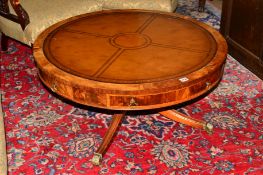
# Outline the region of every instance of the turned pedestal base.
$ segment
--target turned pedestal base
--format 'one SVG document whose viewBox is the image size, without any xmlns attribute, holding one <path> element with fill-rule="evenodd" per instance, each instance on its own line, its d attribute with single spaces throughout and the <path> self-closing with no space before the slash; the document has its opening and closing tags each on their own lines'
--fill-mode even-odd
<svg viewBox="0 0 263 175">
<path fill-rule="evenodd" d="M 227 44 L 225 40 L 216 30 L 205 24 L 177 14 L 153 11 L 133 10 L 108 10 L 77 16 L 60 22 L 41 33 L 35 42 L 33 51 L 36 63 L 39 70 L 39 76 L 43 83 L 55 93 L 74 102 L 91 107 L 115 111 L 136 111 L 162 109 L 191 101 L 211 91 L 218 84 L 222 77 L 227 53 Z M 100 163 L 125 114 L 124 112 L 115 114 L 108 130 L 100 146 L 94 155 L 92 162 L 97 165 Z M 179 113 L 173 109 L 159 112 L 168 118 L 196 128 L 202 128 L 211 133 L 212 125 Z M 200 0 L 201 6 L 205 0 Z"/>
<path fill-rule="evenodd" d="M 111 123 L 105 135 L 101 144 L 95 153 L 91 161 L 95 165 L 100 165 L 101 162 L 104 154 L 105 154 L 108 147 L 109 147 L 112 140 L 117 132 L 117 130 L 121 123 L 124 116 L 125 116 L 125 112 L 121 112 L 123 113 L 117 113 L 113 115 L 113 118 Z M 213 125 L 204 121 L 196 119 L 176 111 L 177 110 L 166 110 L 158 113 L 174 121 L 178 122 L 191 126 L 195 128 L 199 128 L 203 129 L 210 134 L 212 134 L 213 130 Z"/>
</svg>

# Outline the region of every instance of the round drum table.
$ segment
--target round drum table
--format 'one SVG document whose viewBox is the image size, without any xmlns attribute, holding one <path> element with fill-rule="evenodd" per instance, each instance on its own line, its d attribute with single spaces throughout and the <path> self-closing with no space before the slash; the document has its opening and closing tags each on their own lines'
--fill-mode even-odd
<svg viewBox="0 0 263 175">
<path fill-rule="evenodd" d="M 66 98 L 78 103 L 93 107 L 107 109 L 115 111 L 111 124 L 100 146 L 92 159 L 94 164 L 99 164 L 116 131 L 124 116 L 126 111 L 162 108 L 182 103 L 195 98 L 207 92 L 218 84 L 222 76 L 227 50 L 227 45 L 223 37 L 214 29 L 204 24 L 190 18 L 176 14 L 149 11 L 133 10 L 114 10 L 91 13 L 74 17 L 58 23 L 45 30 L 35 41 L 33 50 L 40 77 L 44 84 L 54 92 Z M 160 113 L 168 118 L 198 128 L 204 128 L 207 132 L 212 132 L 212 125 L 203 121 L 198 120 L 172 110 L 162 109 Z"/>
</svg>

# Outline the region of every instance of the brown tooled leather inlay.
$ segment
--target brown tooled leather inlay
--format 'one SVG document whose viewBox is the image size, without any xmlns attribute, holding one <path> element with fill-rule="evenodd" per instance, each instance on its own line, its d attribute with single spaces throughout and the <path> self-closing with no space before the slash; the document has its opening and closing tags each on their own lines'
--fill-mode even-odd
<svg viewBox="0 0 263 175">
<path fill-rule="evenodd" d="M 127 12 L 118 12 L 114 13 L 109 13 L 92 15 L 88 17 L 79 19 L 62 25 L 51 33 L 47 37 L 44 43 L 44 52 L 49 61 L 62 70 L 71 74 L 88 79 L 102 82 L 113 83 L 126 83 L 130 84 L 137 83 L 145 83 L 161 81 L 173 78 L 179 78 L 198 70 L 207 65 L 213 58 L 217 50 L 217 44 L 209 32 L 202 27 L 188 20 L 168 15 L 164 15 L 148 12 L 137 13 Z"/>
<path fill-rule="evenodd" d="M 147 35 L 136 33 L 119 33 L 110 39 L 110 43 L 115 47 L 125 49 L 137 49 L 141 48 L 146 47 L 150 44 L 151 44 L 151 40 Z"/>
</svg>

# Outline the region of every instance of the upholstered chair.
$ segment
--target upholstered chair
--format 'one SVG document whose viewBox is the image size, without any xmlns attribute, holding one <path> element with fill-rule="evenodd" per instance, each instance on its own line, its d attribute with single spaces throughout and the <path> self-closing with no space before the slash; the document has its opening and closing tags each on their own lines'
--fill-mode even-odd
<svg viewBox="0 0 263 175">
<path fill-rule="evenodd" d="M 151 10 L 155 10 L 167 12 L 174 12 L 176 8 L 177 4 L 177 0 L 103 0 L 103 9 L 140 9 Z"/>
<path fill-rule="evenodd" d="M 92 12 L 97 11 L 109 9 L 135 9 L 156 10 L 168 12 L 172 12 L 176 9 L 177 0 L 109 0 L 0 0 L 0 28 L 2 32 L 1 42 L 2 50 L 7 50 L 7 37 L 10 37 L 30 46 L 34 43 L 34 41 L 39 34 L 45 29 L 53 24 L 65 19 L 78 15 Z"/>
<path fill-rule="evenodd" d="M 31 45 L 39 34 L 45 29 L 55 23 L 67 18 L 78 15 L 91 12 L 98 11 L 102 10 L 102 3 L 98 1 L 94 0 L 37 0 L 10 0 L 8 4 L 8 0 L 1 0 L 0 13 L 0 27 L 3 33 L 2 40 L 2 50 L 6 49 L 6 35 L 28 45 Z"/>
<path fill-rule="evenodd" d="M 96 11 L 112 9 L 134 9 L 157 10 L 167 12 L 174 12 L 176 8 L 177 4 L 177 0 L 108 0 L 0 0 L 0 29 L 2 33 L 1 40 L 1 46 L 2 50 L 7 50 L 7 37 L 10 37 L 30 46 L 34 43 L 34 41 L 39 34 L 45 29 L 55 23 L 70 17 L 78 15 L 92 12 Z M 203 11 L 206 0 L 199 0 L 199 11 Z"/>
</svg>

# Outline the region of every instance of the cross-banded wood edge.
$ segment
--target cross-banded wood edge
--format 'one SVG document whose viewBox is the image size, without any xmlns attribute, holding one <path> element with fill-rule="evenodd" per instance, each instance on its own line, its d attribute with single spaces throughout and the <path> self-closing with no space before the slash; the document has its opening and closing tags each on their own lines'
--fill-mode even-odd
<svg viewBox="0 0 263 175">
<path fill-rule="evenodd" d="M 175 14 L 161 13 L 167 15 L 174 15 L 191 21 L 203 27 L 210 32 L 216 41 L 218 46 L 217 52 L 214 59 L 205 67 L 191 74 L 187 75 L 188 81 L 185 83 L 178 83 L 178 79 L 168 83 L 174 85 L 169 87 L 163 87 L 166 82 L 154 82 L 156 87 L 160 87 L 159 91 L 156 93 L 150 90 L 153 84 L 144 83 L 143 85 L 125 84 L 114 84 L 110 83 L 96 82 L 69 74 L 58 69 L 47 60 L 42 50 L 42 45 L 46 36 L 56 28 L 69 21 L 87 15 L 82 15 L 78 17 L 74 17 L 68 20 L 59 23 L 46 30 L 46 31 L 39 36 L 34 45 L 34 54 L 39 70 L 39 75 L 42 81 L 55 92 L 64 97 L 84 105 L 115 110 L 140 110 L 158 108 L 169 106 L 184 102 L 195 98 L 205 93 L 218 84 L 222 76 L 227 50 L 227 46 L 225 41 L 219 33 L 210 27 L 187 17 Z M 100 164 L 102 157 L 105 153 L 124 115 L 116 113 L 114 116 L 111 124 L 104 138 L 102 143 L 94 155 L 92 162 L 96 165 Z M 179 113 L 173 110 L 166 110 L 159 113 L 171 119 L 198 128 L 204 128 L 207 132 L 212 132 L 212 126 L 208 123 L 190 117 Z M 152 104 L 145 106 L 142 98 L 152 96 L 154 100 L 158 95 L 160 100 L 164 96 L 169 96 L 173 97 L 170 102 L 161 103 L 158 100 L 157 104 Z M 179 99 L 175 98 L 178 93 L 186 93 L 185 98 Z M 137 91 L 139 87 L 144 87 L 144 91 Z M 100 99 L 94 103 L 93 99 Z M 118 103 L 121 98 L 122 104 Z M 111 11 L 106 12 L 111 14 Z M 74 82 L 78 82 L 75 85 Z"/>
<path fill-rule="evenodd" d="M 125 112 L 121 112 L 114 114 L 110 125 L 104 137 L 102 142 L 97 150 L 94 154 L 93 159 L 92 157 L 91 162 L 95 165 L 100 165 L 103 156 L 106 152 L 106 151 L 115 135 L 117 132 L 117 130 L 121 123 L 124 116 L 125 116 Z"/>
<path fill-rule="evenodd" d="M 123 84 L 100 82 L 75 76 L 59 69 L 48 61 L 43 52 L 42 47 L 44 40 L 48 34 L 56 28 L 69 21 L 82 17 L 91 15 L 92 14 L 83 15 L 71 18 L 65 21 L 63 21 L 49 28 L 38 37 L 33 47 L 35 60 L 39 69 L 39 75 L 44 84 L 56 93 L 66 98 L 81 104 L 99 108 L 115 110 L 141 110 L 165 107 L 178 104 L 195 98 L 205 93 L 210 89 L 217 85 L 221 78 L 223 71 L 227 50 L 227 46 L 223 37 L 216 31 L 210 27 L 187 17 L 175 14 L 156 12 L 161 14 L 175 16 L 189 20 L 201 26 L 210 32 L 216 41 L 218 48 L 214 59 L 201 69 L 187 75 L 188 82 L 182 82 L 178 79 L 171 79 L 158 82 L 131 84 Z M 108 11 L 106 12 L 96 12 L 97 13 L 111 13 L 114 11 Z M 128 10 L 132 12 L 137 10 Z M 154 89 L 151 87 L 157 87 Z"/>
</svg>

